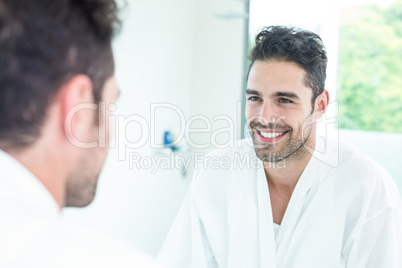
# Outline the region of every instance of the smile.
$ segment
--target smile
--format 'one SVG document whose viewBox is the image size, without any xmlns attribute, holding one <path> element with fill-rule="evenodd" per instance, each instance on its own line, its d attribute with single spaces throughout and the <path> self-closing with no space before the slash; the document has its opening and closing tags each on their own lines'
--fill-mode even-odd
<svg viewBox="0 0 402 268">
<path fill-rule="evenodd" d="M 262 136 L 266 138 L 274 138 L 284 134 L 286 132 L 265 132 L 259 131 Z"/>
<path fill-rule="evenodd" d="M 265 131 L 256 129 L 258 134 L 257 136 L 260 141 L 266 143 L 275 143 L 279 141 L 285 136 L 288 131 L 280 132 L 276 132 L 271 130 L 269 131 Z"/>
</svg>

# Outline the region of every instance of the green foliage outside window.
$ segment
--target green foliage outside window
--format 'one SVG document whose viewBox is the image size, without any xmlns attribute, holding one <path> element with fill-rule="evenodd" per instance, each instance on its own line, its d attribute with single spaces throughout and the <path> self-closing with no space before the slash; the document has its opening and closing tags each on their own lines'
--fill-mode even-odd
<svg viewBox="0 0 402 268">
<path fill-rule="evenodd" d="M 340 105 L 339 113 L 340 117 L 339 122 L 341 128 L 375 131 L 402 133 L 402 0 L 398 0 L 384 9 L 375 5 L 359 6 L 361 7 L 343 9 L 341 15 L 341 23 L 339 37 L 338 88 L 337 92 Z"/>
</svg>

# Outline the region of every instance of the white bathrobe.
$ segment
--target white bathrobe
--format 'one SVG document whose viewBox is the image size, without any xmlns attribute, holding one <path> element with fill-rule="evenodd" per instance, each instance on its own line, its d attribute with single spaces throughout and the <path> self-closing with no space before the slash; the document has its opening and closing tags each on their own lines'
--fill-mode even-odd
<svg viewBox="0 0 402 268">
<path fill-rule="evenodd" d="M 402 207 L 397 187 L 387 172 L 372 160 L 346 145 L 335 142 L 327 142 L 322 138 L 317 138 L 316 150 L 299 180 L 291 198 L 276 237 L 274 227 L 268 187 L 264 171 L 256 155 L 253 147 L 248 145 L 250 141 L 243 140 L 239 146 L 212 152 L 208 157 L 218 159 L 230 159 L 231 167 L 216 168 L 216 160 L 214 165 L 199 165 L 195 173 L 193 182 L 159 256 L 159 262 L 167 268 L 213 267 L 244 268 L 271 267 L 296 268 L 337 268 L 341 267 L 358 268 L 402 268 Z M 243 161 L 248 156 L 249 160 L 245 166 Z"/>
</svg>

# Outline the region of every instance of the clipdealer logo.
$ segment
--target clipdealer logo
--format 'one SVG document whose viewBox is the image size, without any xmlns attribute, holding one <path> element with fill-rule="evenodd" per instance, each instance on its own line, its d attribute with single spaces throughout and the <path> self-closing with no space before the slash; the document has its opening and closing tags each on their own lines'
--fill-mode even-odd
<svg viewBox="0 0 402 268">
<path fill-rule="evenodd" d="M 197 168 L 228 169 L 233 168 L 258 168 L 264 165 L 279 168 L 285 168 L 286 162 L 262 162 L 256 155 L 235 153 L 232 158 L 226 157 L 219 157 L 203 153 L 207 149 L 214 149 L 235 148 L 240 146 L 239 140 L 241 139 L 240 131 L 242 123 L 241 102 L 237 102 L 237 114 L 235 119 L 228 115 L 217 115 L 211 118 L 203 115 L 196 115 L 186 118 L 185 114 L 178 106 L 168 103 L 154 103 L 150 104 L 149 116 L 136 114 L 126 115 L 114 114 L 117 110 L 117 106 L 113 104 L 106 105 L 103 101 L 98 104 L 90 103 L 84 103 L 76 106 L 71 109 L 65 119 L 65 133 L 70 143 L 77 147 L 86 149 L 108 147 L 117 150 L 118 161 L 127 161 L 130 169 L 148 170 L 154 173 L 160 170 L 177 169 L 184 173 L 193 165 Z M 75 137 L 72 130 L 72 120 L 76 113 L 88 109 L 98 113 L 98 136 L 92 141 L 83 142 Z M 162 133 L 158 125 L 165 121 L 168 113 L 175 116 L 179 126 L 176 131 L 172 144 L 179 146 L 186 145 L 189 149 L 190 153 L 175 152 L 169 151 L 163 155 L 154 154 L 152 151 L 167 150 L 161 139 Z M 322 128 L 321 134 L 327 141 L 330 135 L 329 129 L 335 129 L 338 124 L 338 100 L 329 104 L 329 109 L 337 112 L 330 115 L 326 113 L 318 120 L 314 122 L 308 121 L 304 122 L 303 129 L 312 124 L 317 124 L 317 129 Z M 310 148 L 304 143 L 305 148 L 316 158 L 335 168 L 339 164 L 338 155 L 334 155 L 328 158 L 326 148 Z M 252 139 L 243 140 L 246 145 L 254 149 Z M 335 131 L 331 138 L 339 143 L 338 132 Z M 199 136 L 207 137 L 202 143 Z M 227 137 L 223 140 L 218 138 L 223 136 Z M 204 127 L 199 127 L 200 123 Z M 250 134 L 245 133 L 246 137 Z"/>
</svg>

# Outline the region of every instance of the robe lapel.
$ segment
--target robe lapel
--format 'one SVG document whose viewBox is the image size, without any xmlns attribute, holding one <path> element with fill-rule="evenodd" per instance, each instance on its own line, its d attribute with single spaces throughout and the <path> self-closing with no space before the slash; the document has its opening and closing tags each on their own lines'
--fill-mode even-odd
<svg viewBox="0 0 402 268">
<path fill-rule="evenodd" d="M 246 169 L 236 169 L 232 171 L 231 180 L 229 185 L 228 194 L 227 226 L 229 235 L 228 246 L 227 267 L 239 268 L 246 267 L 250 267 L 250 260 L 255 260 L 255 249 L 257 245 L 255 241 L 256 237 L 253 233 L 256 228 L 256 219 L 251 216 L 253 208 L 256 210 L 256 206 L 252 196 L 252 192 L 253 174 L 250 170 L 245 168 Z"/>
<path fill-rule="evenodd" d="M 297 229 L 303 217 L 306 206 L 308 202 L 306 202 L 309 192 L 314 182 L 317 178 L 318 174 L 316 169 L 318 160 L 315 155 L 315 151 L 302 174 L 294 190 L 282 221 L 281 226 L 276 239 L 276 252 L 278 259 L 283 261 L 278 262 L 278 267 L 282 267 L 282 263 L 287 260 L 287 255 L 292 244 L 292 240 Z M 322 146 L 321 141 L 317 141 L 317 149 L 321 149 Z"/>
<path fill-rule="evenodd" d="M 263 168 L 255 169 L 255 174 L 257 181 L 257 189 L 258 207 L 259 229 L 260 263 L 260 267 L 276 267 L 276 259 L 275 240 L 273 222 L 272 210 L 266 177 Z"/>
<path fill-rule="evenodd" d="M 229 186 L 228 197 L 228 225 L 229 235 L 227 267 L 236 268 L 253 267 L 276 268 L 275 247 L 275 242 L 273 230 L 273 221 L 269 196 L 265 174 L 262 168 L 257 168 L 254 160 L 254 167 L 251 163 L 247 168 L 236 169 L 232 171 L 231 182 Z M 251 158 L 256 157 L 253 147 L 248 153 Z"/>
</svg>

